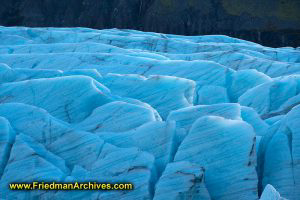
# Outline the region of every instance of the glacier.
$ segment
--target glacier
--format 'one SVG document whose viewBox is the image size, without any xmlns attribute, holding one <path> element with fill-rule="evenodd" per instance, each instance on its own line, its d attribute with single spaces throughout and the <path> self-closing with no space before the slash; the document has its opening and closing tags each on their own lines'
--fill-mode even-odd
<svg viewBox="0 0 300 200">
<path fill-rule="evenodd" d="M 22 200 L 37 199 L 92 199 L 146 199 L 241 200 L 268 200 L 300 200 L 300 48 L 270 48 L 248 41 L 221 35 L 187 36 L 115 29 L 98 30 L 86 28 L 52 28 L 0 27 L 0 199 L 18 199 Z M 11 183 L 32 181 L 57 182 L 132 182 L 135 189 L 127 191 L 99 191 L 95 190 L 73 191 L 45 191 L 39 190 L 13 191 L 7 186 Z"/>
</svg>

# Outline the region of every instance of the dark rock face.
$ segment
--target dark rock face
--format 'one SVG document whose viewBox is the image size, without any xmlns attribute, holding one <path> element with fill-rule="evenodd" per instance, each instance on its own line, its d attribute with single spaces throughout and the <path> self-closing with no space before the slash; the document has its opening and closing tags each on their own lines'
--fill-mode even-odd
<svg viewBox="0 0 300 200">
<path fill-rule="evenodd" d="M 269 46 L 275 47 L 286 46 L 292 46 L 296 47 L 300 46 L 300 0 L 250 0 L 246 1 L 234 0 L 123 0 L 63 0 L 59 1 L 47 0 L 11 0 L 1 2 L 0 13 L 0 24 L 7 26 L 23 26 L 42 27 L 46 26 L 65 27 L 74 27 L 81 26 L 101 29 L 106 28 L 120 28 L 167 33 L 190 35 L 213 34 L 223 34 L 256 42 Z"/>
</svg>

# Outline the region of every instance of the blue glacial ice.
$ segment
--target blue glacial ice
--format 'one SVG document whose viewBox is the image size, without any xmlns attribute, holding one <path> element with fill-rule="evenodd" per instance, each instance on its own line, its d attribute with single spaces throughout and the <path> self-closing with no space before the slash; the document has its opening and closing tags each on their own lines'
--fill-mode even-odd
<svg viewBox="0 0 300 200">
<path fill-rule="evenodd" d="M 270 126 L 269 130 L 268 130 L 266 135 L 262 139 L 260 143 L 260 147 L 258 153 L 259 166 L 258 167 L 258 175 L 261 177 L 259 185 L 259 189 L 264 188 L 268 184 L 270 184 L 276 188 L 276 190 L 280 191 L 281 195 L 289 199 L 298 199 L 300 194 L 299 186 L 300 174 L 299 160 L 300 158 L 299 132 L 300 116 L 300 106 L 296 106 L 282 118 Z"/>
<path fill-rule="evenodd" d="M 200 118 L 194 122 L 189 132 L 180 145 L 174 159 L 176 161 L 189 161 L 203 166 L 205 170 L 205 180 L 208 191 L 212 199 L 255 199 L 257 195 L 257 177 L 255 169 L 256 164 L 255 147 L 255 134 L 253 128 L 248 124 L 240 120 L 233 120 L 215 116 L 206 116 Z"/>
<path fill-rule="evenodd" d="M 0 199 L 59 199 L 89 200 L 104 199 L 145 199 L 242 200 L 267 200 L 300 199 L 300 48 L 270 48 L 255 43 L 220 35 L 202 36 L 183 36 L 117 29 L 97 30 L 86 28 L 48 28 L 0 27 Z M 8 187 L 9 183 L 34 181 L 83 182 L 91 181 L 104 182 L 132 182 L 135 190 L 127 191 L 11 191 Z"/>
<path fill-rule="evenodd" d="M 120 96 L 134 98 L 140 100 L 149 104 L 159 112 L 160 116 L 164 119 L 167 117 L 170 111 L 191 106 L 193 103 L 194 90 L 196 85 L 194 81 L 182 78 L 165 76 L 154 76 L 152 75 L 147 78 L 139 75 L 127 75 L 111 74 L 107 74 L 103 79 L 102 83 L 110 89 L 112 93 Z"/>
<path fill-rule="evenodd" d="M 194 164 L 186 161 L 180 162 L 173 162 L 168 164 L 164 172 L 157 183 L 155 193 L 154 200 L 175 199 L 196 199 L 211 200 L 210 196 L 204 183 L 205 182 L 204 175 L 204 169 L 199 165 Z"/>
<path fill-rule="evenodd" d="M 265 188 L 260 199 L 261 200 L 286 200 L 286 199 L 281 197 L 280 195 L 273 186 L 268 184 Z"/>
</svg>

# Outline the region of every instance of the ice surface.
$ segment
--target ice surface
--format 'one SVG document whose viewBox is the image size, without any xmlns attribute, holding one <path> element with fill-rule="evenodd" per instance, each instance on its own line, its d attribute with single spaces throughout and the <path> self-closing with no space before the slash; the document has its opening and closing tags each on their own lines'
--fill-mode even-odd
<svg viewBox="0 0 300 200">
<path fill-rule="evenodd" d="M 290 76 L 285 76 L 273 79 L 273 81 L 262 84 L 249 90 L 245 93 L 239 98 L 239 103 L 242 105 L 248 106 L 253 108 L 260 114 L 263 119 L 267 119 L 272 117 L 285 114 L 300 103 L 299 99 L 300 87 L 300 75 L 292 75 Z"/>
<path fill-rule="evenodd" d="M 184 161 L 182 162 L 177 162 L 168 164 L 166 169 L 160 179 L 156 185 L 156 189 L 154 198 L 155 200 L 174 199 L 198 199 L 209 200 L 211 199 L 204 183 L 205 181 L 204 174 L 204 170 L 201 166 Z"/>
<path fill-rule="evenodd" d="M 251 124 L 254 129 L 256 133 L 256 135 L 262 136 L 266 134 L 267 130 L 269 127 L 269 126 L 266 122 L 261 119 L 255 110 L 250 107 L 246 107 L 242 106 L 241 111 L 241 116 L 244 121 L 249 123 L 250 124 Z"/>
<path fill-rule="evenodd" d="M 156 163 L 157 171 L 161 174 L 167 164 L 173 159 L 175 151 L 174 143 L 176 142 L 175 138 L 176 130 L 175 123 L 171 121 L 172 122 L 150 122 L 143 125 L 135 129 L 125 132 L 114 133 L 110 132 L 106 133 L 107 132 L 99 132 L 97 135 L 106 142 L 107 142 L 120 147 L 137 147 L 142 150 L 150 153 L 156 158 Z"/>
<path fill-rule="evenodd" d="M 115 102 L 108 103 L 104 105 L 93 110 L 92 114 L 87 117 L 86 119 L 79 123 L 74 125 L 75 128 L 91 132 L 121 132 L 128 131 L 132 129 L 136 128 L 148 122 L 157 121 L 161 121 L 156 118 L 155 114 L 152 109 L 138 105 L 128 103 L 119 101 L 113 101 Z"/>
<path fill-rule="evenodd" d="M 271 48 L 250 42 L 222 35 L 200 36 L 183 36 L 117 29 L 97 30 L 86 28 L 44 28 L 0 27 L 0 199 L 75 199 L 129 199 L 173 199 L 258 200 L 300 199 L 300 53 L 299 48 Z M 9 191 L 8 184 L 12 182 L 39 181 L 71 182 L 77 181 L 120 182 L 132 182 L 135 189 L 131 191 Z"/>
<path fill-rule="evenodd" d="M 261 200 L 285 200 L 285 198 L 282 198 L 280 195 L 272 185 L 268 184 L 265 188 L 263 193 L 260 199 Z"/>
<path fill-rule="evenodd" d="M 110 144 L 104 143 L 104 141 L 94 134 L 87 132 L 78 131 L 72 128 L 72 126 L 51 116 L 44 110 L 23 104 L 2 104 L 0 109 L 1 115 L 5 115 L 12 123 L 16 130 L 20 131 L 20 129 L 26 127 L 23 131 L 27 135 L 21 134 L 18 136 L 21 146 L 15 141 L 11 154 L 18 156 L 15 158 L 10 157 L 10 159 L 23 158 L 28 160 L 15 165 L 7 165 L 1 180 L 2 186 L 6 188 L 9 181 L 26 181 L 39 180 L 36 176 L 46 181 L 53 176 L 54 178 L 56 172 L 46 168 L 39 172 L 38 167 L 34 165 L 36 159 L 41 159 L 54 165 L 65 173 L 61 174 L 65 177 L 70 174 L 70 170 L 76 166 L 80 166 L 88 170 L 88 177 L 93 180 L 97 177 L 96 181 L 123 181 L 126 179 L 134 182 L 136 186 L 143 185 L 146 187 L 142 190 L 136 192 L 130 195 L 136 195 L 147 196 L 147 190 L 150 196 L 151 191 L 149 189 L 153 185 L 156 178 L 156 169 L 154 165 L 154 159 L 152 155 L 141 151 L 136 148 L 118 148 Z M 18 148 L 32 149 L 36 152 L 37 156 L 27 158 L 24 150 Z M 7 170 L 21 170 L 25 171 L 18 177 L 11 178 L 8 174 L 12 175 L 17 172 Z M 105 158 L 109 164 L 111 172 L 104 168 L 105 164 Z M 144 165 L 150 169 L 148 170 L 145 167 L 145 173 L 138 170 Z M 31 171 L 22 169 L 29 168 L 31 161 L 34 168 Z M 52 180 L 63 181 L 64 179 L 54 179 Z M 119 174 L 114 179 L 114 173 Z M 32 195 L 38 195 L 38 193 L 32 192 Z M 3 111 L 10 110 L 9 114 Z M 27 180 L 21 178 L 28 176 Z M 120 160 L 120 155 L 124 161 Z M 28 166 L 23 164 L 28 162 Z M 140 178 L 141 174 L 145 178 Z M 17 148 L 15 153 L 12 151 Z M 137 171 L 133 170 L 136 166 Z M 131 169 L 129 174 L 126 172 Z M 16 152 L 22 152 L 22 155 Z M 146 182 L 149 186 L 145 186 Z M 27 117 L 26 121 L 23 119 Z M 118 171 L 122 172 L 121 175 Z M 33 172 L 38 174 L 32 174 Z M 42 174 L 48 172 L 48 174 Z"/>
<path fill-rule="evenodd" d="M 83 76 L 72 77 L 71 75 L 67 77 L 38 79 L 9 83 L 0 84 L 0 103 L 19 102 L 37 106 L 43 108 L 56 117 L 68 122 L 74 122 L 82 120 L 90 114 L 94 108 L 105 104 L 113 100 L 108 89 L 93 79 Z"/>
<path fill-rule="evenodd" d="M 237 102 L 239 97 L 244 93 L 250 89 L 260 84 L 272 81 L 272 79 L 266 75 L 257 71 L 253 69 L 248 69 L 250 70 L 241 70 L 236 72 L 233 76 L 232 81 L 232 85 L 229 90 L 230 90 L 230 93 L 229 93 L 232 100 L 232 101 Z"/>
<path fill-rule="evenodd" d="M 0 165 L 0 176 L 2 176 L 3 172 L 9 158 L 10 152 L 11 152 L 11 148 L 15 140 L 15 133 L 7 119 L 0 117 L 0 154 L 1 158 Z"/>
<path fill-rule="evenodd" d="M 257 195 L 257 177 L 255 169 L 256 164 L 255 141 L 255 134 L 252 127 L 246 123 L 239 120 L 235 120 L 225 119 L 221 117 L 213 116 L 209 116 L 203 117 L 194 122 L 188 134 L 180 145 L 175 157 L 174 161 L 189 161 L 203 166 L 205 170 L 206 186 L 212 199 L 255 199 Z"/>
<path fill-rule="evenodd" d="M 297 106 L 288 113 L 283 117 L 276 122 L 270 127 L 266 136 L 262 138 L 258 154 L 258 159 L 260 160 L 260 164 L 258 168 L 259 176 L 261 176 L 261 182 L 259 186 L 263 187 L 269 184 L 273 185 L 279 192 L 283 196 L 289 199 L 299 199 L 300 197 L 299 187 L 300 173 L 299 161 L 300 157 L 299 144 L 299 135 L 300 113 L 300 106 Z"/>
<path fill-rule="evenodd" d="M 168 115 L 170 111 L 175 110 L 193 105 L 193 98 L 194 94 L 195 86 L 196 85 L 194 81 L 181 78 L 164 76 L 150 76 L 147 78 L 137 75 L 129 75 L 107 74 L 103 79 L 102 83 L 110 89 L 112 93 L 121 96 L 133 98 L 138 99 L 149 104 L 158 111 L 161 117 L 165 119 Z"/>
<path fill-rule="evenodd" d="M 221 86 L 207 85 L 203 85 L 205 86 L 199 87 L 197 88 L 197 92 L 195 101 L 194 102 L 195 104 L 200 105 L 205 105 L 222 103 L 226 103 L 230 102 L 226 88 L 225 88 Z"/>
<path fill-rule="evenodd" d="M 49 182 L 54 181 L 58 182 L 63 180 L 66 176 L 69 170 L 65 165 L 65 161 L 57 156 L 54 155 L 46 150 L 40 145 L 36 143 L 29 137 L 20 133 L 16 138 L 16 139 L 11 150 L 10 157 L 6 166 L 4 172 L 2 176 L 0 185 L 1 189 L 0 191 L 1 197 L 5 197 L 7 199 L 19 198 L 28 199 L 33 199 L 44 195 L 42 192 L 29 193 L 25 191 L 20 191 L 20 193 L 12 192 L 9 189 L 8 184 L 12 182 L 26 182 L 41 181 Z"/>
</svg>

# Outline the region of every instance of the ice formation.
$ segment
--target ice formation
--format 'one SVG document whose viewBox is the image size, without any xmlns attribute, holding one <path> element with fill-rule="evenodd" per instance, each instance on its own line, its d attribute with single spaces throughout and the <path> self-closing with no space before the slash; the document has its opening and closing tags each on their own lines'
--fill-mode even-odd
<svg viewBox="0 0 300 200">
<path fill-rule="evenodd" d="M 269 48 L 254 43 L 225 36 L 182 36 L 114 29 L 98 30 L 83 28 L 50 28 L 0 27 L 0 199 L 133 199 L 171 199 L 260 200 L 300 200 L 300 48 Z M 79 181 L 84 182 L 90 180 L 101 182 L 132 182 L 135 186 L 133 191 L 10 191 L 8 185 L 12 182 L 49 181 L 68 182 Z"/>
</svg>

